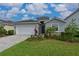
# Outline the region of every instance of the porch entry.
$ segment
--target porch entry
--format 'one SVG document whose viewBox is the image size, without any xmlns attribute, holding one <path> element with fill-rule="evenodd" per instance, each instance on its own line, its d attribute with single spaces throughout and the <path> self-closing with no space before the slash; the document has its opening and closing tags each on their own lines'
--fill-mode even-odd
<svg viewBox="0 0 79 59">
<path fill-rule="evenodd" d="M 45 25 L 44 21 L 40 21 L 39 28 L 39 34 L 44 34 L 45 32 Z"/>
</svg>

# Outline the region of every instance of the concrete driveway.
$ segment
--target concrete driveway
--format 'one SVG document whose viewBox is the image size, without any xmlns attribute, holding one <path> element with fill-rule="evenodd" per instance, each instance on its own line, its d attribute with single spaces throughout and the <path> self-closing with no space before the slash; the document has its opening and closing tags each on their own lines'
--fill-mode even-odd
<svg viewBox="0 0 79 59">
<path fill-rule="evenodd" d="M 14 36 L 9 36 L 0 38 L 0 52 L 4 51 L 4 50 L 9 48 L 14 45 L 16 45 L 16 44 L 21 42 L 25 40 L 29 37 L 31 36 L 27 35 L 12 35 Z"/>
</svg>

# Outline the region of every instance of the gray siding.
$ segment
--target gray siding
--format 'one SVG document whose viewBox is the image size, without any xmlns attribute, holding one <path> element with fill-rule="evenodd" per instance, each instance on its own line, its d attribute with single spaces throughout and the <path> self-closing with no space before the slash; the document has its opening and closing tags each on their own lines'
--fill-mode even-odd
<svg viewBox="0 0 79 59">
<path fill-rule="evenodd" d="M 55 25 L 58 26 L 58 32 L 64 32 L 64 27 L 65 23 L 57 20 L 53 20 L 47 23 L 46 24 L 46 29 L 48 27 L 52 27 L 53 24 L 57 24 Z"/>
</svg>

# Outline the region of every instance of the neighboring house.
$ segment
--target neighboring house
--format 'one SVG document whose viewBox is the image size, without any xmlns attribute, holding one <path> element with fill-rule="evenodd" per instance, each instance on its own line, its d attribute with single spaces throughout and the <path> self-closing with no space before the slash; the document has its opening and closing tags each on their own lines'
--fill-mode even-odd
<svg viewBox="0 0 79 59">
<path fill-rule="evenodd" d="M 63 20 L 66 22 L 66 23 L 64 27 L 66 28 L 70 23 L 72 20 L 75 20 L 75 24 L 78 25 L 79 28 L 79 7 L 77 10 L 70 15 Z"/>
<path fill-rule="evenodd" d="M 64 28 L 63 27 L 65 22 L 63 20 L 55 19 L 49 19 L 51 20 L 45 19 L 46 20 L 42 19 L 38 19 L 40 20 L 28 20 L 20 21 L 15 24 L 16 28 L 15 27 L 16 31 L 16 34 L 20 34 L 33 35 L 34 33 L 34 29 L 36 28 L 39 34 L 40 33 L 44 33 L 46 28 L 54 26 L 57 26 L 58 28 L 57 32 L 58 31 L 59 32 L 63 32 L 64 30 Z"/>
<path fill-rule="evenodd" d="M 11 21 L 4 21 L 3 24 L 4 24 L 4 28 L 8 31 L 9 30 L 14 30 L 14 23 Z"/>
<path fill-rule="evenodd" d="M 11 21 L 0 20 L 0 25 L 4 26 L 4 29 L 8 30 L 6 31 L 10 30 L 14 30 L 14 23 Z"/>
<path fill-rule="evenodd" d="M 3 20 L 0 20 L 0 26 L 5 26 L 3 24 Z"/>
</svg>

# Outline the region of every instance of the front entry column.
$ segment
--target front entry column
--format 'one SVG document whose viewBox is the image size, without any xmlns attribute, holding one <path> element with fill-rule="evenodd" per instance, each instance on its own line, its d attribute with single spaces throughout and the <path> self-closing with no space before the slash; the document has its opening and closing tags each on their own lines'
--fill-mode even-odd
<svg viewBox="0 0 79 59">
<path fill-rule="evenodd" d="M 43 21 L 41 21 L 39 25 L 39 34 L 44 34 L 45 32 L 45 25 Z"/>
</svg>

